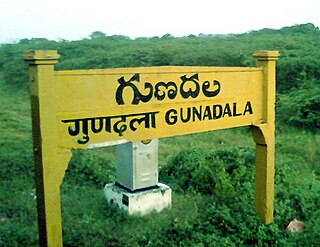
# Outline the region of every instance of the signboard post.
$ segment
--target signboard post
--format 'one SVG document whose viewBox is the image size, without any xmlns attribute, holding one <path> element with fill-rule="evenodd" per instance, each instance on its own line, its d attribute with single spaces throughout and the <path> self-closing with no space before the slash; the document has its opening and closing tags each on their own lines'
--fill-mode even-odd
<svg viewBox="0 0 320 247">
<path fill-rule="evenodd" d="M 275 63 L 279 55 L 278 51 L 257 51 L 253 56 L 258 60 L 258 67 L 251 68 L 235 67 L 152 67 L 92 70 L 55 71 L 54 66 L 59 57 L 56 51 L 28 51 L 24 58 L 29 64 L 30 92 L 31 96 L 34 150 L 40 242 L 40 246 L 62 246 L 61 210 L 60 201 L 60 187 L 71 156 L 71 150 L 108 146 L 117 142 L 130 141 L 138 141 L 243 126 L 251 126 L 256 147 L 256 180 L 255 210 L 265 224 L 270 224 L 273 218 L 274 146 Z"/>
<path fill-rule="evenodd" d="M 263 96 L 262 100 L 263 108 L 263 122 L 259 124 L 251 125 L 254 140 L 256 144 L 256 160 L 255 183 L 255 211 L 263 220 L 267 225 L 273 221 L 274 182 L 275 144 L 275 62 L 280 54 L 273 52 L 256 52 L 252 55 L 258 60 L 258 66 L 263 69 Z"/>
</svg>

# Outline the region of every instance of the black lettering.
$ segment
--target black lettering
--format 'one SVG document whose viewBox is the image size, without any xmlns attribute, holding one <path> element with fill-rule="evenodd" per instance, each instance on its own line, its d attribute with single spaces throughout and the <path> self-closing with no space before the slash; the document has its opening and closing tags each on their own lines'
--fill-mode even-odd
<svg viewBox="0 0 320 247">
<path fill-rule="evenodd" d="M 229 103 L 226 103 L 223 114 L 223 118 L 225 115 L 229 115 L 227 116 L 232 117 L 232 114 Z"/>
<path fill-rule="evenodd" d="M 241 113 L 237 113 L 237 103 L 233 103 L 233 116 L 241 116 L 242 114 Z"/>
<path fill-rule="evenodd" d="M 127 122 L 128 117 L 129 119 L 128 124 L 132 131 L 136 131 L 138 125 L 142 125 L 144 122 L 144 128 L 148 129 L 149 128 L 156 128 L 156 120 L 155 115 L 159 113 L 159 111 L 155 112 L 151 112 L 132 114 L 116 116 L 102 117 L 91 118 L 75 119 L 61 120 L 61 122 L 69 124 L 70 123 L 74 124 L 74 126 L 68 126 L 68 132 L 70 136 L 79 136 L 81 138 L 76 141 L 80 144 L 84 144 L 88 143 L 90 139 L 88 134 L 89 132 L 89 121 L 91 121 L 91 129 L 90 127 L 91 132 L 95 134 L 100 133 L 103 129 L 107 132 L 111 133 L 111 130 L 123 137 L 123 133 L 128 129 Z M 121 120 L 115 120 L 112 127 L 111 129 L 111 119 L 120 119 Z M 105 120 L 105 126 L 103 125 Z"/>
<path fill-rule="evenodd" d="M 182 81 L 182 83 L 180 87 L 180 92 L 182 97 L 186 99 L 190 97 L 195 98 L 199 95 L 200 89 L 200 87 L 198 81 L 198 74 L 195 74 L 188 78 L 187 79 L 186 75 L 180 77 Z M 193 83 L 195 88 L 193 91 L 191 87 L 190 86 L 188 90 L 185 90 L 185 85 L 187 82 L 191 82 Z"/>
<path fill-rule="evenodd" d="M 253 114 L 253 112 L 252 107 L 250 101 L 247 101 L 244 111 L 243 115 L 246 115 L 247 111 L 249 114 Z"/>
<path fill-rule="evenodd" d="M 152 128 L 156 128 L 155 115 L 160 112 L 149 112 L 147 113 L 137 114 L 127 115 L 128 117 L 135 116 L 140 116 L 142 117 L 138 118 L 137 117 L 130 120 L 130 128 L 132 131 L 136 131 L 137 128 L 133 125 L 136 123 L 138 123 L 140 126 L 143 121 L 144 123 L 144 128 L 150 128 L 150 125 Z"/>
<path fill-rule="evenodd" d="M 187 109 L 187 114 L 185 115 L 187 115 L 184 119 L 183 112 L 183 108 L 180 108 L 180 113 L 181 121 L 185 123 L 190 121 L 191 113 L 191 109 L 189 106 Z"/>
<path fill-rule="evenodd" d="M 103 117 L 103 119 L 104 119 L 106 124 L 105 127 L 105 131 L 111 133 L 111 118 L 109 117 Z"/>
<path fill-rule="evenodd" d="M 174 99 L 176 97 L 177 93 L 177 87 L 175 83 L 173 82 L 163 83 L 165 82 L 160 82 L 156 84 L 155 89 L 154 95 L 156 99 L 158 99 L 160 101 L 164 99 L 166 95 L 164 91 L 160 90 L 160 87 L 164 87 L 166 89 L 171 88 L 168 91 L 168 95 L 169 99 Z"/>
<path fill-rule="evenodd" d="M 193 111 L 193 116 L 192 114 L 193 118 L 193 122 L 195 121 L 195 117 L 199 118 L 197 119 L 201 121 L 202 111 L 202 106 L 200 106 L 199 108 L 199 112 L 198 109 L 196 107 L 192 107 Z"/>
<path fill-rule="evenodd" d="M 83 135 L 81 140 L 76 141 L 80 144 L 86 144 L 89 140 L 90 139 L 88 135 L 88 123 L 89 119 L 74 119 L 72 120 L 62 120 L 63 123 L 74 123 L 74 128 L 73 130 L 71 126 L 68 127 L 68 132 L 70 136 L 77 136 L 80 132 L 80 121 L 82 124 L 82 131 L 81 131 Z"/>
<path fill-rule="evenodd" d="M 213 82 L 213 86 L 217 86 L 218 88 L 216 90 L 212 91 L 208 91 L 209 87 L 210 87 L 210 83 L 209 81 L 205 81 L 202 86 L 202 90 L 204 95 L 207 97 L 213 97 L 218 95 L 220 91 L 221 86 L 220 85 L 219 81 L 215 80 Z"/>
<path fill-rule="evenodd" d="M 98 119 L 93 118 L 92 120 L 91 118 L 91 129 L 93 133 L 98 133 L 102 131 L 103 127 L 103 118 L 96 118 Z M 100 126 L 96 128 L 96 121 L 97 119 L 99 124 L 97 125 Z"/>
<path fill-rule="evenodd" d="M 165 120 L 167 124 L 171 125 L 176 124 L 178 119 L 177 115 L 177 111 L 175 109 L 171 109 L 167 111 L 165 116 Z"/>
<path fill-rule="evenodd" d="M 203 116 L 203 120 L 205 120 L 205 118 L 209 118 L 207 119 L 210 120 L 212 119 L 212 115 L 211 108 L 210 106 L 206 106 L 204 112 Z"/>
<path fill-rule="evenodd" d="M 133 94 L 133 98 L 130 104 L 137 105 L 141 102 L 146 103 L 150 101 L 153 97 L 158 100 L 161 101 L 167 97 L 172 100 L 176 98 L 177 94 L 180 93 L 181 97 L 185 99 L 192 98 L 198 98 L 200 91 L 199 77 L 198 73 L 191 75 L 193 76 L 188 77 L 184 75 L 180 77 L 181 83 L 179 89 L 176 83 L 172 81 L 166 82 L 161 81 L 155 84 L 155 86 L 148 82 L 144 82 L 144 88 L 145 92 L 143 93 L 140 92 L 137 86 L 140 81 L 140 74 L 136 73 L 127 81 L 124 76 L 118 78 L 119 85 L 116 91 L 115 99 L 118 105 L 124 105 L 124 91 L 127 87 L 132 89 Z M 213 80 L 212 84 L 208 81 L 204 81 L 201 88 L 202 92 L 205 97 L 213 97 L 219 94 L 221 89 L 221 85 L 219 81 Z"/>
<path fill-rule="evenodd" d="M 113 128 L 114 132 L 118 133 L 119 136 L 123 136 L 123 134 L 127 129 L 126 120 L 126 116 L 121 116 L 121 120 L 117 121 L 113 126 Z"/>
<path fill-rule="evenodd" d="M 213 119 L 218 119 L 222 117 L 223 110 L 221 105 L 213 105 Z"/>
<path fill-rule="evenodd" d="M 68 131 L 69 135 L 74 136 L 78 135 L 80 131 L 80 121 L 82 120 L 76 119 L 74 120 L 62 120 L 62 122 L 66 123 L 70 122 L 74 122 L 74 128 L 73 130 L 71 126 L 68 127 Z"/>
<path fill-rule="evenodd" d="M 119 78 L 118 81 L 120 85 L 117 89 L 116 94 L 116 101 L 118 105 L 122 105 L 124 104 L 123 95 L 123 91 L 125 87 L 130 87 L 133 91 L 133 99 L 131 103 L 135 105 L 139 104 L 140 101 L 144 102 L 148 102 L 152 97 L 153 93 L 153 88 L 151 84 L 147 82 L 144 85 L 144 89 L 149 89 L 149 92 L 145 95 L 141 94 L 138 89 L 132 82 L 139 82 L 140 80 L 140 76 L 139 74 L 135 74 L 127 81 L 125 81 L 124 77 Z"/>
<path fill-rule="evenodd" d="M 90 139 L 88 135 L 88 120 L 83 120 L 82 123 L 82 133 L 85 135 L 81 138 L 83 139 L 81 140 L 76 141 L 80 144 L 85 144 L 90 141 L 88 140 Z"/>
</svg>

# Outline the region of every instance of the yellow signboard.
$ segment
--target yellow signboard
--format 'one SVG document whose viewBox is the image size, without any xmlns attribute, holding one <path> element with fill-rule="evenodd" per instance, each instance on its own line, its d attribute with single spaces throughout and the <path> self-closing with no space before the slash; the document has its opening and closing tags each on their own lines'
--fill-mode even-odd
<svg viewBox="0 0 320 247">
<path fill-rule="evenodd" d="M 262 99 L 263 89 L 258 82 L 262 80 L 262 68 L 236 68 L 232 70 L 224 68 L 178 67 L 160 67 L 158 68 L 121 69 L 86 71 L 69 71 L 55 72 L 55 85 L 58 98 L 55 102 L 56 125 L 59 129 L 59 146 L 69 148 L 82 148 L 110 140 L 124 139 L 130 141 L 166 137 L 174 135 L 179 135 L 237 126 L 249 125 L 255 123 L 262 122 Z"/>
<path fill-rule="evenodd" d="M 62 246 L 60 202 L 60 187 L 71 156 L 71 149 L 80 149 L 107 146 L 119 140 L 134 141 L 173 136 L 241 126 L 251 126 L 256 144 L 256 211 L 267 224 L 272 222 L 273 214 L 274 138 L 275 69 L 275 61 L 280 54 L 276 51 L 258 51 L 252 55 L 258 59 L 258 67 L 251 68 L 235 67 L 154 67 L 91 70 L 55 71 L 53 66 L 59 57 L 56 51 L 30 51 L 25 53 L 25 60 L 29 63 L 30 85 L 32 108 L 34 146 L 36 169 L 40 237 L 41 245 Z"/>
</svg>

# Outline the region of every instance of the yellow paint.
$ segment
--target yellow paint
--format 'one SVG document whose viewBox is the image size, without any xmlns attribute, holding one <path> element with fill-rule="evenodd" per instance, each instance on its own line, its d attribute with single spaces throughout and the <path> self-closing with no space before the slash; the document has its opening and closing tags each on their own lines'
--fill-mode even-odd
<svg viewBox="0 0 320 247">
<path fill-rule="evenodd" d="M 274 174 L 275 170 L 274 166 L 275 160 L 275 138 L 274 134 L 275 130 L 275 68 L 275 62 L 279 56 L 279 52 L 275 51 L 259 51 L 252 54 L 258 61 L 258 66 L 263 69 L 263 124 L 252 126 L 254 140 L 256 144 L 256 164 L 255 183 L 256 187 L 255 192 L 255 212 L 261 217 L 265 224 L 270 224 L 273 220 L 274 183 Z"/>
<path fill-rule="evenodd" d="M 55 108 L 55 103 L 59 96 L 54 93 L 55 89 L 51 86 L 54 84 L 54 72 L 53 64 L 57 62 L 58 57 L 55 51 L 36 51 L 27 53 L 25 59 L 29 61 L 30 79 L 30 86 L 32 110 L 33 137 L 34 149 L 37 196 L 38 214 L 39 230 L 40 246 L 62 246 L 61 216 L 60 195 L 60 187 L 66 169 L 72 153 L 67 149 L 63 149 L 58 146 L 58 136 L 55 124 Z"/>
<path fill-rule="evenodd" d="M 262 105 L 260 101 L 262 97 L 262 89 L 258 82 L 262 80 L 263 73 L 261 69 L 253 68 L 212 68 L 190 67 L 162 67 L 158 68 L 138 68 L 84 71 L 61 71 L 55 73 L 56 78 L 55 83 L 56 90 L 62 100 L 56 102 L 57 112 L 57 125 L 59 129 L 61 147 L 72 148 L 84 148 L 91 143 L 98 143 L 109 140 L 125 139 L 131 141 L 166 137 L 174 135 L 180 135 L 211 130 L 247 125 L 262 121 Z M 138 126 L 136 131 L 125 131 L 122 136 L 113 131 L 109 134 L 104 131 L 96 134 L 89 130 L 90 142 L 83 144 L 76 143 L 81 137 L 81 133 L 71 138 L 66 130 L 74 125 L 72 122 L 61 124 L 61 120 L 79 119 L 136 114 L 156 111 L 156 127 L 146 129 Z M 151 84 L 154 90 L 158 82 L 175 82 L 178 89 L 175 99 L 166 98 L 160 101 L 153 97 L 146 103 L 141 101 L 136 104 L 132 104 L 133 92 L 132 88 L 125 88 L 123 92 L 124 105 L 119 105 L 116 100 L 116 92 L 119 86 L 118 79 L 123 77 L 127 80 L 139 72 L 140 81 L 134 83 L 142 94 L 149 92 L 143 88 L 146 81 Z M 166 115 L 171 108 L 178 112 L 167 115 L 173 118 L 181 112 L 186 116 L 188 109 L 194 107 L 204 115 L 206 108 L 211 107 L 211 112 L 206 111 L 209 115 L 213 110 L 213 105 L 220 105 L 225 108 L 228 103 L 232 111 L 236 102 L 237 113 L 243 113 L 247 101 L 251 103 L 254 113 L 239 117 L 229 117 L 230 114 L 215 120 L 210 120 L 211 116 L 202 116 L 202 120 L 190 121 L 186 124 L 180 120 L 175 124 L 170 125 L 165 121 Z M 198 73 L 200 91 L 198 97 L 185 99 L 179 92 L 181 85 L 181 76 L 186 75 L 190 77 Z M 212 84 L 214 79 L 221 83 L 219 95 L 212 97 L 204 97 L 202 90 L 203 82 L 207 81 Z M 210 85 L 210 90 L 216 90 L 217 86 Z M 189 82 L 190 88 L 194 87 L 193 83 Z M 119 119 L 112 119 L 113 124 Z"/>
<path fill-rule="evenodd" d="M 252 127 L 254 139 L 257 145 L 256 152 L 256 212 L 266 224 L 272 222 L 273 212 L 274 141 L 275 61 L 279 55 L 277 51 L 255 51 L 254 56 L 258 61 L 258 67 L 251 68 L 229 67 L 152 67 L 94 70 L 62 71 L 54 71 L 54 65 L 59 57 L 56 51 L 30 51 L 25 54 L 25 59 L 29 64 L 35 158 L 37 185 L 40 242 L 42 246 L 62 246 L 60 200 L 60 186 L 71 155 L 70 149 L 83 149 L 95 146 L 101 146 L 118 141 L 130 141 L 145 140 L 248 125 Z"/>
</svg>

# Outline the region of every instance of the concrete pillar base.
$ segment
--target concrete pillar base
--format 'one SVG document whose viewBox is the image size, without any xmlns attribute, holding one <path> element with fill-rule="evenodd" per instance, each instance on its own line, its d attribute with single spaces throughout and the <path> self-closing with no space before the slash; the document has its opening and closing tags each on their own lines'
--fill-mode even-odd
<svg viewBox="0 0 320 247">
<path fill-rule="evenodd" d="M 171 191 L 170 187 L 164 184 L 160 183 L 156 187 L 132 192 L 123 187 L 113 183 L 111 184 L 106 184 L 104 191 L 106 198 L 109 203 L 117 205 L 121 209 L 127 211 L 130 215 L 137 214 L 141 216 L 152 212 L 153 211 L 159 212 L 165 208 L 171 207 Z"/>
</svg>

